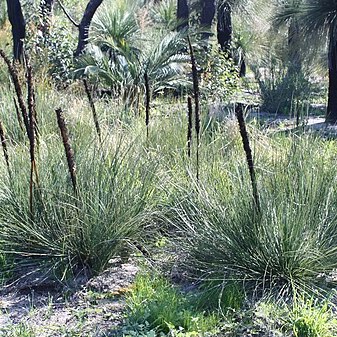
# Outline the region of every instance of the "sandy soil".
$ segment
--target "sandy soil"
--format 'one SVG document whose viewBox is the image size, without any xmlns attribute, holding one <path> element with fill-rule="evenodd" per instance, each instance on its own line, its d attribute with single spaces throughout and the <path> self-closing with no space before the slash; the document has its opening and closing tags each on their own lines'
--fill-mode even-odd
<svg viewBox="0 0 337 337">
<path fill-rule="evenodd" d="M 122 296 L 127 290 L 133 281 L 138 269 L 132 262 L 113 266 L 100 275 L 88 281 L 76 289 L 59 289 L 51 284 L 29 285 L 23 286 L 18 284 L 2 289 L 0 295 L 0 336 L 13 337 L 15 333 L 19 335 L 20 329 L 34 332 L 33 336 L 42 337 L 80 336 L 91 337 L 118 335 L 118 329 L 123 320 L 125 305 Z"/>
</svg>

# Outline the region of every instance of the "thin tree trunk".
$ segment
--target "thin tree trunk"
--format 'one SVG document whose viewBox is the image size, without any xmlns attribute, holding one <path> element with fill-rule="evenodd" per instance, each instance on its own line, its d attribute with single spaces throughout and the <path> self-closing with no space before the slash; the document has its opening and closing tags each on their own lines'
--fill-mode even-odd
<svg viewBox="0 0 337 337">
<path fill-rule="evenodd" d="M 21 6 L 19 0 L 6 0 L 7 6 L 8 17 L 12 27 L 13 45 L 13 55 L 15 60 L 22 61 L 23 51 L 23 46 L 26 33 L 25 25 L 26 25 Z"/>
<path fill-rule="evenodd" d="M 38 185 L 38 176 L 35 157 L 35 147 L 36 143 L 35 134 L 35 113 L 36 115 L 35 108 L 36 110 L 35 101 L 34 88 L 33 81 L 32 68 L 28 61 L 27 64 L 27 77 L 28 97 L 29 119 L 29 129 L 30 157 L 31 162 L 30 179 L 30 213 L 33 218 L 34 189 L 34 172 L 36 179 Z"/>
<path fill-rule="evenodd" d="M 77 48 L 75 52 L 75 57 L 76 57 L 83 53 L 84 50 L 88 42 L 89 32 L 89 28 L 93 17 L 96 11 L 101 4 L 102 4 L 103 0 L 90 0 L 89 3 L 88 3 L 81 21 L 79 25 L 79 33 L 78 44 Z"/>
<path fill-rule="evenodd" d="M 240 66 L 239 77 L 241 78 L 246 76 L 246 63 L 244 55 L 243 54 L 240 62 Z"/>
<path fill-rule="evenodd" d="M 329 53 L 329 80 L 328 99 L 328 103 L 326 119 L 326 123 L 337 123 L 337 40 L 332 28 L 330 32 Z"/>
<path fill-rule="evenodd" d="M 180 31 L 186 29 L 189 27 L 189 9 L 188 5 L 187 0 L 177 0 L 177 23 L 178 21 L 177 30 Z"/>
<path fill-rule="evenodd" d="M 201 5 L 200 24 L 201 28 L 206 30 L 208 31 L 203 32 L 202 37 L 204 40 L 208 40 L 211 35 L 211 28 L 212 24 L 215 14 L 215 1 L 213 0 L 201 0 Z"/>
</svg>

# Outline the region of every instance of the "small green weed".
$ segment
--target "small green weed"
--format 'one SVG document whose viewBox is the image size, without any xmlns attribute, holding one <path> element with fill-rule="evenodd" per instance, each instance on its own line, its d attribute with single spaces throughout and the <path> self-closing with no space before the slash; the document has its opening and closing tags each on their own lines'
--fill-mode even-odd
<svg viewBox="0 0 337 337">
<path fill-rule="evenodd" d="M 141 275 L 137 277 L 131 290 L 126 297 L 126 302 L 129 309 L 128 320 L 128 324 L 139 332 L 139 329 L 151 334 L 151 330 L 164 333 L 169 333 L 173 336 L 191 336 L 216 330 L 219 319 L 215 314 L 204 315 L 206 313 L 192 309 L 192 303 L 190 297 L 181 293 L 178 288 L 172 285 L 169 281 L 162 277 L 158 276 L 153 277 L 145 275 Z"/>
<path fill-rule="evenodd" d="M 255 325 L 266 331 L 272 331 L 278 335 L 300 337 L 329 337 L 336 336 L 337 330 L 337 320 L 333 317 L 332 304 L 327 301 L 327 300 L 322 303 L 312 298 L 308 298 L 302 295 L 298 296 L 295 292 L 292 304 L 287 304 L 283 302 L 277 302 L 270 300 L 261 302 L 255 307 L 253 321 Z"/>
<path fill-rule="evenodd" d="M 17 325 L 12 327 L 5 330 L 1 330 L 0 328 L 0 335 L 3 337 L 36 337 L 36 335 L 35 333 L 30 327 L 23 323 L 21 323 Z"/>
<path fill-rule="evenodd" d="M 331 309 L 327 302 L 320 304 L 315 302 L 312 298 L 308 300 L 302 297 L 299 299 L 295 298 L 292 311 L 290 313 L 290 319 L 291 329 L 295 337 L 331 337 L 336 335 L 337 329 L 337 320 L 333 316 Z"/>
</svg>

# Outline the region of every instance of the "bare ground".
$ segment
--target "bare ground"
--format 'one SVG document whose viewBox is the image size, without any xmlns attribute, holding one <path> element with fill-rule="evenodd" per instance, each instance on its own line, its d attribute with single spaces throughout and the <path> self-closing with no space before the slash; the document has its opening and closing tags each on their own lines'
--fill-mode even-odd
<svg viewBox="0 0 337 337">
<path fill-rule="evenodd" d="M 114 336 L 118 335 L 118 329 L 123 321 L 125 305 L 122 295 L 127 291 L 133 281 L 138 269 L 132 262 L 113 266 L 100 275 L 86 282 L 76 290 L 66 289 L 59 289 L 47 284 L 21 286 L 17 284 L 11 287 L 2 289 L 0 295 L 0 336 L 6 337 L 23 336 L 50 337 L 73 336 L 93 337 Z M 31 335 L 22 334 L 22 331 L 30 331 Z"/>
</svg>

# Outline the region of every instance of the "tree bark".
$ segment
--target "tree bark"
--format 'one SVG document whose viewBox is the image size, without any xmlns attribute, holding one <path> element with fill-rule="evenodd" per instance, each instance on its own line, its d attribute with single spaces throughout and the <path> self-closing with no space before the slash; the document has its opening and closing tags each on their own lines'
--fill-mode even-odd
<svg viewBox="0 0 337 337">
<path fill-rule="evenodd" d="M 22 60 L 24 39 L 26 35 L 26 31 L 25 27 L 26 23 L 23 15 L 21 5 L 19 0 L 6 0 L 7 6 L 8 17 L 12 27 L 13 45 L 13 55 L 15 60 Z"/>
<path fill-rule="evenodd" d="M 211 35 L 212 35 L 210 31 L 215 14 L 215 1 L 213 0 L 201 0 L 201 5 L 200 24 L 201 28 L 204 28 L 208 30 L 207 32 L 203 32 L 202 37 L 204 40 L 208 40 Z"/>
<path fill-rule="evenodd" d="M 225 3 L 219 3 L 217 10 L 217 39 L 220 46 L 222 50 L 229 53 L 232 40 L 232 22 L 231 13 L 232 13 L 230 4 L 227 2 L 223 2 Z"/>
<path fill-rule="evenodd" d="M 301 61 L 301 53 L 299 48 L 300 38 L 300 29 L 298 21 L 296 18 L 292 18 L 288 30 L 288 56 L 290 65 L 294 68 L 295 71 L 300 71 L 302 66 Z"/>
<path fill-rule="evenodd" d="M 90 0 L 87 5 L 83 16 L 81 21 L 79 25 L 79 32 L 78 45 L 74 55 L 76 57 L 83 53 L 84 50 L 88 42 L 89 32 L 89 28 L 93 17 L 96 11 L 101 4 L 102 4 L 103 0 Z"/>
<path fill-rule="evenodd" d="M 180 31 L 184 29 L 187 29 L 189 25 L 189 9 L 188 5 L 187 0 L 177 0 L 177 20 L 178 24 L 177 26 L 177 30 Z"/>
<path fill-rule="evenodd" d="M 327 123 L 337 123 L 337 39 L 332 28 L 330 32 L 329 51 L 328 57 L 329 59 L 329 81 L 328 98 L 328 102 L 326 118 Z"/>
</svg>

